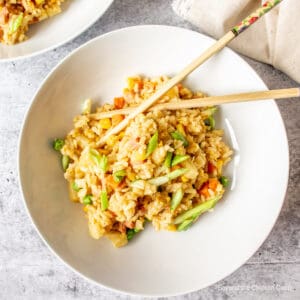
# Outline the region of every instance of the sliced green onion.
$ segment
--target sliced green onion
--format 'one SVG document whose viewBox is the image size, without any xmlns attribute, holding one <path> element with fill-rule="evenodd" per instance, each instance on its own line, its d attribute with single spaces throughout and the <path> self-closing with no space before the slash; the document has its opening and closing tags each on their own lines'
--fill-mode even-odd
<svg viewBox="0 0 300 300">
<path fill-rule="evenodd" d="M 207 108 L 207 109 L 202 111 L 202 113 L 209 115 L 213 115 L 217 110 L 217 107 L 215 106 L 213 107 Z"/>
<path fill-rule="evenodd" d="M 153 153 L 156 148 L 158 144 L 158 131 L 156 131 L 154 135 L 150 138 L 148 146 L 147 145 L 146 157 L 148 157 Z"/>
<path fill-rule="evenodd" d="M 69 156 L 65 155 L 63 155 L 62 158 L 62 166 L 64 170 L 65 171 L 66 171 L 69 165 L 70 161 L 70 160 Z"/>
<path fill-rule="evenodd" d="M 108 196 L 106 191 L 102 191 L 100 197 L 101 207 L 102 211 L 105 211 L 108 207 L 109 203 L 108 202 Z"/>
<path fill-rule="evenodd" d="M 90 156 L 96 165 L 99 165 L 100 163 L 101 156 L 99 152 L 98 151 L 94 149 L 90 149 L 89 153 L 90 155 Z"/>
<path fill-rule="evenodd" d="M 63 139 L 56 138 L 53 142 L 53 146 L 54 150 L 59 151 L 61 150 L 64 145 L 64 143 L 65 143 Z"/>
<path fill-rule="evenodd" d="M 183 197 L 184 194 L 182 189 L 181 188 L 179 189 L 174 193 L 173 192 L 171 203 L 171 211 L 173 211 L 177 208 L 181 201 L 182 201 Z"/>
<path fill-rule="evenodd" d="M 145 188 L 145 184 L 144 180 L 136 180 L 130 183 L 130 187 L 134 188 L 143 189 Z"/>
<path fill-rule="evenodd" d="M 134 230 L 132 229 L 128 229 L 126 233 L 127 237 L 127 239 L 128 241 L 132 239 L 135 234 Z"/>
<path fill-rule="evenodd" d="M 135 229 L 128 229 L 126 233 L 127 237 L 127 240 L 130 241 L 134 236 L 134 235 L 140 231 L 141 230 L 137 229 L 133 228 Z"/>
<path fill-rule="evenodd" d="M 100 159 L 99 168 L 100 166 L 101 171 L 105 173 L 107 171 L 108 165 L 108 160 L 107 156 L 103 155 L 102 155 Z"/>
<path fill-rule="evenodd" d="M 172 161 L 171 166 L 174 166 L 188 159 L 190 157 L 187 155 L 175 155 L 175 156 Z"/>
<path fill-rule="evenodd" d="M 227 178 L 229 177 L 223 176 L 221 176 L 219 180 L 223 186 L 224 187 L 228 187 L 228 186 L 230 182 L 231 181 Z"/>
<path fill-rule="evenodd" d="M 101 171 L 105 173 L 107 171 L 108 165 L 108 160 L 107 156 L 103 155 L 99 155 L 101 154 L 96 150 L 94 149 L 90 149 L 90 155 L 94 162 L 101 170 Z"/>
<path fill-rule="evenodd" d="M 174 224 L 179 224 L 185 221 L 186 220 L 193 218 L 194 219 L 198 217 L 203 213 L 213 208 L 216 204 L 221 198 L 221 194 L 210 199 L 203 203 L 202 203 L 191 209 L 178 216 L 174 221 Z"/>
<path fill-rule="evenodd" d="M 168 182 L 169 180 L 168 176 L 166 175 L 164 176 L 162 176 L 150 179 L 148 181 L 150 184 L 158 186 L 162 185 Z"/>
<path fill-rule="evenodd" d="M 77 182 L 73 182 L 72 185 L 72 189 L 77 192 L 81 189 L 76 183 Z"/>
<path fill-rule="evenodd" d="M 167 175 L 170 180 L 174 179 L 186 173 L 189 170 L 186 168 L 180 168 L 182 169 L 178 169 L 173 171 L 168 174 Z"/>
<path fill-rule="evenodd" d="M 85 195 L 83 199 L 83 204 L 88 205 L 92 204 L 92 195 Z"/>
<path fill-rule="evenodd" d="M 188 171 L 188 169 L 182 168 L 169 173 L 169 174 L 162 176 L 154 178 L 148 180 L 148 184 L 149 183 L 153 185 L 159 186 L 164 184 L 170 181 L 171 180 L 176 178 L 184 174 Z"/>
<path fill-rule="evenodd" d="M 22 13 L 19 15 L 11 22 L 9 30 L 9 34 L 15 33 L 21 25 L 23 20 L 23 13 Z"/>
<path fill-rule="evenodd" d="M 183 142 L 183 146 L 186 147 L 190 144 L 189 143 L 183 134 L 178 131 L 175 131 L 171 133 L 172 138 L 176 140 L 179 140 Z"/>
<path fill-rule="evenodd" d="M 113 173 L 113 180 L 118 183 L 120 183 L 122 181 L 126 174 L 126 171 L 124 170 L 120 170 Z"/>
<path fill-rule="evenodd" d="M 178 225 L 177 230 L 178 231 L 184 231 L 191 227 L 191 226 L 193 223 L 195 219 L 193 218 L 189 219 L 188 219 L 184 221 L 180 224 Z"/>
<path fill-rule="evenodd" d="M 204 120 L 205 125 L 209 127 L 210 127 L 211 130 L 215 128 L 215 120 L 213 116 L 209 116 L 208 118 Z"/>
<path fill-rule="evenodd" d="M 173 153 L 171 152 L 167 152 L 166 157 L 164 162 L 164 166 L 168 168 L 172 167 L 171 166 L 172 159 Z"/>
</svg>

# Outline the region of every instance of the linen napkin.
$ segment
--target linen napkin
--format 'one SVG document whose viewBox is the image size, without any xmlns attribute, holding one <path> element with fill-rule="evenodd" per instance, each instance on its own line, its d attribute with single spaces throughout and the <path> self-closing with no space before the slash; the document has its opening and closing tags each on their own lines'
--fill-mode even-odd
<svg viewBox="0 0 300 300">
<path fill-rule="evenodd" d="M 285 0 L 259 20 L 251 27 L 230 43 L 229 47 L 240 53 L 255 59 L 272 65 L 276 68 L 284 72 L 292 78 L 300 83 L 300 0 Z M 238 23 L 261 5 L 265 1 L 257 0 L 174 0 L 172 6 L 177 14 L 198 27 L 200 31 L 212 36 L 217 39 L 222 36 Z"/>
</svg>

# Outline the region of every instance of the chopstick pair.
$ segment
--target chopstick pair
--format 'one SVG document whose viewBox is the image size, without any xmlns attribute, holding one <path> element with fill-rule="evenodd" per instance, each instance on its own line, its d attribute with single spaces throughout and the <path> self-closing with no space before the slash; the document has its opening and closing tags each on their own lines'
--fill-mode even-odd
<svg viewBox="0 0 300 300">
<path fill-rule="evenodd" d="M 240 23 L 227 33 L 223 37 L 217 41 L 210 47 L 201 55 L 192 62 L 179 73 L 174 77 L 169 80 L 163 87 L 153 94 L 150 98 L 143 102 L 137 107 L 132 110 L 127 117 L 116 126 L 110 130 L 101 138 L 100 143 L 105 143 L 110 136 L 118 133 L 126 127 L 130 121 L 134 118 L 139 114 L 147 110 L 153 105 L 166 93 L 173 87 L 184 79 L 188 75 L 211 57 L 222 49 L 228 44 L 236 37 L 248 28 L 264 15 L 272 9 L 283 0 L 272 0 L 270 1 L 266 1 L 261 7 L 251 14 Z"/>
</svg>

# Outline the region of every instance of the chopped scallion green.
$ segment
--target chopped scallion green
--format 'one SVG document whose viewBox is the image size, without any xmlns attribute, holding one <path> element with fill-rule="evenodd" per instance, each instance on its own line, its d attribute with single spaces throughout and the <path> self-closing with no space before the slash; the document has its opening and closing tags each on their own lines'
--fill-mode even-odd
<svg viewBox="0 0 300 300">
<path fill-rule="evenodd" d="M 64 145 L 64 140 L 59 138 L 56 138 L 53 142 L 53 146 L 54 150 L 59 151 L 61 150 Z"/>
<path fill-rule="evenodd" d="M 230 182 L 228 178 L 229 177 L 223 176 L 221 176 L 219 180 L 223 186 L 224 187 L 228 187 L 228 186 Z"/>
<path fill-rule="evenodd" d="M 219 195 L 210 199 L 205 202 L 200 204 L 193 208 L 183 213 L 177 217 L 176 218 L 174 222 L 174 224 L 179 224 L 187 220 L 192 218 L 195 219 L 201 215 L 203 213 L 213 208 L 216 204 L 221 198 L 221 196 Z"/>
<path fill-rule="evenodd" d="M 100 197 L 101 207 L 102 211 L 105 211 L 108 207 L 109 203 L 108 202 L 108 196 L 106 191 L 102 191 Z"/>
<path fill-rule="evenodd" d="M 173 153 L 171 152 L 167 152 L 166 157 L 164 162 L 164 166 L 168 168 L 172 167 L 171 166 L 172 159 Z"/>
<path fill-rule="evenodd" d="M 81 189 L 76 183 L 77 182 L 73 182 L 72 185 L 72 189 L 77 192 Z"/>
<path fill-rule="evenodd" d="M 154 135 L 150 138 L 147 148 L 146 155 L 146 157 L 148 157 L 153 153 L 156 148 L 158 144 L 158 131 L 156 131 Z"/>
<path fill-rule="evenodd" d="M 122 181 L 126 174 L 126 171 L 124 170 L 120 170 L 113 173 L 113 178 L 115 182 L 120 183 Z"/>
<path fill-rule="evenodd" d="M 177 208 L 181 201 L 182 201 L 183 197 L 184 194 L 182 189 L 181 188 L 179 189 L 174 193 L 173 192 L 171 203 L 171 211 L 173 211 Z"/>
<path fill-rule="evenodd" d="M 10 24 L 9 33 L 12 34 L 16 32 L 21 25 L 23 21 L 23 13 L 22 13 L 16 17 Z"/>
<path fill-rule="evenodd" d="M 66 171 L 68 167 L 69 166 L 70 160 L 69 156 L 65 155 L 63 155 L 62 158 L 62 166 L 64 171 Z"/>
<path fill-rule="evenodd" d="M 175 156 L 172 161 L 171 164 L 172 167 L 188 159 L 190 157 L 187 155 L 175 155 Z"/>
<path fill-rule="evenodd" d="M 172 138 L 176 140 L 179 140 L 183 142 L 183 146 L 186 147 L 190 144 L 189 143 L 183 134 L 178 131 L 175 131 L 171 133 Z"/>
<path fill-rule="evenodd" d="M 130 241 L 134 236 L 134 235 L 140 231 L 140 230 L 135 228 L 133 229 L 127 229 L 126 236 L 127 234 L 127 240 Z"/>
<path fill-rule="evenodd" d="M 88 205 L 92 204 L 92 195 L 85 195 L 83 199 L 83 204 Z"/>
<path fill-rule="evenodd" d="M 210 128 L 212 131 L 215 127 L 215 120 L 213 116 L 209 116 L 208 118 L 204 120 L 205 125 L 209 127 L 210 127 Z"/>
</svg>

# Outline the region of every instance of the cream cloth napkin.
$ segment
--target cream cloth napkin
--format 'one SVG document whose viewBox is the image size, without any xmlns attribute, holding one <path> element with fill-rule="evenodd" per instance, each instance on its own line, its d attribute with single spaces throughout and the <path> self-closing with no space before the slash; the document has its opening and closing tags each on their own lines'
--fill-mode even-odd
<svg viewBox="0 0 300 300">
<path fill-rule="evenodd" d="M 272 65 L 276 68 L 284 72 L 292 78 L 300 83 L 300 0 L 285 0 L 255 23 L 252 27 L 248 29 L 230 43 L 230 47 L 244 55 Z M 259 0 L 173 0 L 173 8 L 176 13 L 198 27 L 201 31 L 218 39 L 244 18 L 260 6 L 263 1 Z"/>
</svg>

